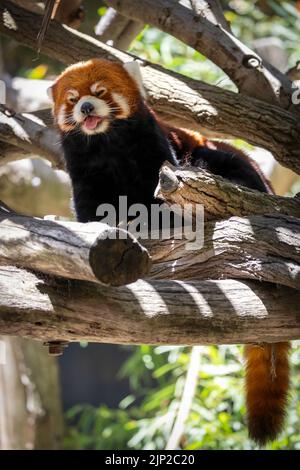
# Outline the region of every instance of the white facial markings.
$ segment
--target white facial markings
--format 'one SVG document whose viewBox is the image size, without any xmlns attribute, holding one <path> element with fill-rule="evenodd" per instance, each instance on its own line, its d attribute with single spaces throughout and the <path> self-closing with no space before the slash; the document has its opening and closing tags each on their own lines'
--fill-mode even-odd
<svg viewBox="0 0 300 470">
<path fill-rule="evenodd" d="M 92 85 L 91 85 L 90 89 L 93 94 L 98 94 L 99 92 L 99 96 L 100 96 L 106 93 L 107 89 L 103 86 L 102 85 L 100 81 L 96 82 Z"/>
<path fill-rule="evenodd" d="M 68 89 L 66 97 L 69 103 L 73 105 L 71 109 L 67 116 L 67 103 L 61 106 L 58 112 L 57 119 L 58 125 L 62 128 L 66 129 L 67 127 L 71 128 L 79 124 L 83 133 L 90 135 L 94 135 L 100 133 L 106 132 L 110 124 L 110 120 L 113 116 L 117 119 L 127 118 L 130 114 L 130 107 L 127 99 L 121 94 L 114 92 L 111 95 L 112 101 L 108 102 L 104 99 L 91 95 L 84 95 L 79 100 L 79 92 L 75 89 Z M 83 104 L 87 102 L 93 106 L 93 108 L 89 114 L 90 117 L 95 116 L 100 118 L 98 125 L 93 129 L 90 121 L 83 122 L 87 119 L 87 115 L 81 110 Z M 95 93 L 100 90 L 104 89 L 99 81 L 90 86 L 91 92 Z M 71 124 L 73 120 L 75 124 Z"/>
<path fill-rule="evenodd" d="M 59 109 L 57 115 L 57 122 L 59 126 L 64 125 L 65 123 L 65 111 L 66 107 L 64 103 Z"/>
<path fill-rule="evenodd" d="M 79 92 L 75 89 L 69 89 L 67 92 L 67 99 L 70 103 L 74 103 L 78 98 L 79 96 Z"/>
<path fill-rule="evenodd" d="M 109 116 L 110 112 L 110 108 L 109 107 L 105 101 L 90 95 L 85 95 L 78 101 L 74 107 L 73 111 L 73 115 L 74 119 L 77 123 L 81 123 L 83 122 L 85 118 L 84 114 L 82 114 L 81 109 L 81 107 L 84 102 L 88 102 L 92 104 L 94 106 L 94 110 L 91 113 L 92 115 L 99 116 L 104 118 Z"/>
<path fill-rule="evenodd" d="M 66 106 L 64 103 L 59 109 L 57 115 L 57 125 L 65 130 L 69 129 L 70 131 L 74 126 L 75 125 L 71 124 L 70 120 L 71 119 L 66 116 Z"/>
<path fill-rule="evenodd" d="M 118 110 L 116 114 L 116 118 L 125 118 L 129 116 L 130 112 L 130 108 L 127 100 L 125 97 L 118 93 L 113 92 L 112 95 L 112 97 L 115 102 L 120 109 Z"/>
</svg>

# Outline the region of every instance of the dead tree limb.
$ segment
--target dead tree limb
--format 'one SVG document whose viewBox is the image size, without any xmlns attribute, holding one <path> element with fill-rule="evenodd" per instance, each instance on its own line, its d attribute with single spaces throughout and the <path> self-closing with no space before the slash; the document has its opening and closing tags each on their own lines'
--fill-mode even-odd
<svg viewBox="0 0 300 470">
<path fill-rule="evenodd" d="M 123 50 L 127 50 L 131 43 L 134 39 L 144 27 L 144 23 L 138 21 L 134 21 L 122 15 L 112 8 L 108 8 L 107 12 L 100 19 L 98 23 L 95 28 L 95 32 L 101 42 L 107 43 L 116 48 Z"/>
<path fill-rule="evenodd" d="M 218 219 L 225 218 L 235 215 L 242 216 L 255 215 L 278 214 L 296 217 L 300 217 L 300 201 L 296 198 L 290 198 L 266 194 L 230 183 L 221 177 L 217 176 L 198 168 L 176 168 L 168 164 L 162 167 L 160 173 L 159 184 L 156 191 L 156 195 L 164 200 L 169 204 L 178 204 L 184 207 L 186 203 L 201 204 L 205 207 L 205 215 L 207 219 Z"/>
<path fill-rule="evenodd" d="M 221 68 L 232 80 L 236 85 L 241 93 L 270 103 L 279 105 L 285 109 L 291 108 L 292 85 L 287 76 L 263 60 L 253 51 L 246 46 L 219 24 L 213 24 L 210 20 L 210 10 L 202 7 L 201 15 L 181 3 L 170 0 L 106 0 L 107 4 L 126 16 L 152 25 L 176 37 L 196 50 L 203 54 Z M 215 2 L 198 1 L 194 3 L 202 4 Z"/>
<path fill-rule="evenodd" d="M 36 219 L 15 214 L 0 208 L 0 264 L 11 264 L 41 271 L 45 273 L 68 278 L 86 280 L 117 286 L 133 282 L 147 274 L 151 265 L 150 258 L 147 252 L 131 235 L 120 229 L 113 228 L 101 223 L 82 224 L 73 222 L 64 222 Z M 123 239 L 119 238 L 121 233 L 124 235 Z"/>
<path fill-rule="evenodd" d="M 46 341 L 55 340 L 103 342 L 129 344 L 175 344 L 179 345 L 204 344 L 222 344 L 283 341 L 300 338 L 300 317 L 299 312 L 300 292 L 284 287 L 278 287 L 261 283 L 249 283 L 230 280 L 190 282 L 170 281 L 139 281 L 126 287 L 110 288 L 83 281 L 69 281 L 48 276 L 44 278 L 15 267 L 0 267 L 0 329 L 3 334 L 22 336 Z"/>
<path fill-rule="evenodd" d="M 142 68 L 143 79 L 149 96 L 150 103 L 158 113 L 163 113 L 173 118 L 173 122 L 180 123 L 194 129 L 205 128 L 217 135 L 242 138 L 253 144 L 268 149 L 281 164 L 292 169 L 296 172 L 300 173 L 300 126 L 298 118 L 291 113 L 280 108 L 251 98 L 230 92 L 166 71 L 159 67 L 146 64 Z M 95 57 L 99 57 L 124 62 L 132 60 L 131 56 L 101 43 L 84 35 L 69 29 L 53 21 L 49 26 L 47 37 L 43 44 L 42 51 L 50 56 L 67 64 Z M 13 5 L 9 0 L 3 0 L 0 5 L 0 33 L 7 35 L 32 48 L 36 49 L 36 36 L 38 32 L 40 20 L 40 16 Z"/>
<path fill-rule="evenodd" d="M 55 130 L 45 125 L 40 119 L 36 119 L 34 115 L 16 113 L 11 118 L 0 112 L 0 141 L 5 142 L 8 146 L 6 149 L 8 153 L 2 148 L 0 155 L 0 164 L 6 163 L 10 160 L 20 158 L 24 158 L 24 153 L 30 156 L 38 156 L 43 157 L 49 160 L 55 168 L 63 168 L 63 164 L 61 147 L 59 141 L 59 137 Z M 18 147 L 20 150 L 19 154 L 11 150 L 11 145 L 14 148 Z"/>
</svg>

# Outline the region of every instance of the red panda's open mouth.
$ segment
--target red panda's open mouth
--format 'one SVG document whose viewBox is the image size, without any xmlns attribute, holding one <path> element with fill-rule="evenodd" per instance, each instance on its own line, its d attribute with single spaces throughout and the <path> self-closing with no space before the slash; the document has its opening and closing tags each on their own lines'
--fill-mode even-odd
<svg viewBox="0 0 300 470">
<path fill-rule="evenodd" d="M 101 116 L 90 115 L 86 117 L 86 118 L 84 121 L 84 126 L 89 130 L 95 130 L 99 124 L 103 122 L 104 118 L 100 117 Z"/>
</svg>

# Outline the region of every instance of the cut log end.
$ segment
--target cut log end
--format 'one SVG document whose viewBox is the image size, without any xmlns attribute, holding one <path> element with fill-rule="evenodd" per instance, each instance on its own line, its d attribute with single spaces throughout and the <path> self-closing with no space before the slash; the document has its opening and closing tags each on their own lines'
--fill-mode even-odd
<svg viewBox="0 0 300 470">
<path fill-rule="evenodd" d="M 118 286 L 131 283 L 149 274 L 152 264 L 150 256 L 147 250 L 134 239 L 129 233 L 117 228 L 111 228 L 105 239 L 102 234 L 97 238 L 90 249 L 89 260 L 91 268 L 96 278 L 103 284 L 114 286 Z"/>
</svg>

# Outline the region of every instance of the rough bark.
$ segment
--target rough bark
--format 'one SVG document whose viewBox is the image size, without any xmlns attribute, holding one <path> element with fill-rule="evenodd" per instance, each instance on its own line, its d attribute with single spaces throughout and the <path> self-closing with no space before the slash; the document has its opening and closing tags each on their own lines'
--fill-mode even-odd
<svg viewBox="0 0 300 470">
<path fill-rule="evenodd" d="M 298 198 L 289 198 L 263 193 L 233 184 L 218 176 L 212 175 L 204 170 L 196 168 L 191 168 L 177 169 L 170 164 L 166 164 L 161 168 L 159 180 L 159 184 L 156 190 L 156 195 L 164 200 L 169 204 L 178 204 L 183 207 L 188 203 L 204 205 L 205 211 L 205 217 L 208 219 L 219 219 L 229 217 L 233 215 L 244 216 L 251 215 L 281 214 L 296 217 L 300 217 L 300 202 Z"/>
<path fill-rule="evenodd" d="M 198 15 L 202 16 L 212 23 L 216 25 L 221 25 L 224 29 L 229 31 L 230 27 L 226 19 L 225 19 L 221 4 L 220 4 L 219 0 L 181 0 L 181 4 L 189 8 Z"/>
<path fill-rule="evenodd" d="M 14 267 L 0 267 L 0 328 L 3 334 L 23 336 L 47 341 L 59 339 L 73 341 L 83 340 L 98 342 L 130 344 L 214 344 L 258 342 L 276 342 L 300 338 L 300 319 L 299 312 L 300 292 L 284 287 L 278 287 L 261 283 L 249 283 L 230 280 L 189 282 L 171 281 L 139 281 L 126 287 L 110 288 L 83 281 L 71 281 L 39 276 Z"/>
<path fill-rule="evenodd" d="M 73 28 L 77 29 L 80 25 L 84 18 L 84 9 L 82 8 L 83 0 L 61 0 L 56 10 L 55 19 L 60 22 L 68 25 Z M 43 14 L 44 12 L 44 7 L 43 3 L 46 3 L 38 0 L 12 0 L 15 4 L 36 13 Z"/>
<path fill-rule="evenodd" d="M 58 368 L 55 360 L 49 356 L 46 348 L 37 342 L 30 341 L 20 338 L 6 337 L 0 336 L 1 347 L 5 350 L 5 364 L 0 365 L 0 450 L 58 449 L 62 447 L 63 431 L 63 421 L 58 380 Z"/>
<path fill-rule="evenodd" d="M 242 138 L 253 144 L 268 149 L 281 164 L 300 173 L 300 124 L 296 116 L 276 106 L 272 106 L 264 102 L 223 90 L 170 72 L 166 73 L 161 67 L 145 64 L 142 68 L 142 74 L 145 86 L 149 96 L 150 103 L 157 112 L 173 117 L 173 121 L 195 129 L 204 128 L 218 135 Z M 47 38 L 42 47 L 43 52 L 67 64 L 95 57 L 99 57 L 124 62 L 132 60 L 131 56 L 94 40 L 86 36 L 60 25 L 54 21 L 49 26 Z M 38 16 L 17 7 L 7 0 L 3 0 L 0 6 L 0 32 L 13 38 L 32 48 L 36 48 L 36 35 L 38 31 Z"/>
<path fill-rule="evenodd" d="M 211 11 L 204 8 L 206 3 L 212 3 L 203 1 L 193 2 L 202 5 L 200 14 L 180 3 L 169 0 L 107 0 L 106 3 L 124 15 L 150 24 L 174 36 L 203 54 L 221 68 L 232 80 L 237 86 L 241 93 L 270 103 L 279 105 L 286 109 L 291 107 L 292 84 L 288 78 L 277 69 L 261 59 L 257 54 L 242 43 L 220 24 L 214 24 L 210 21 Z"/>
<path fill-rule="evenodd" d="M 172 239 L 143 241 L 144 245 L 150 252 L 153 264 L 150 276 L 153 279 L 202 280 L 209 279 L 255 279 L 259 281 L 266 281 L 300 289 L 300 220 L 292 217 L 278 216 L 252 216 L 248 218 L 231 217 L 227 220 L 205 223 L 203 241 L 203 247 L 191 250 L 186 249 L 187 239 L 180 240 Z"/>
<path fill-rule="evenodd" d="M 27 158 L 29 152 L 25 150 L 15 146 L 7 143 L 0 140 L 0 164 L 2 165 L 10 162 L 13 161 L 25 158 Z"/>
<path fill-rule="evenodd" d="M 34 115 L 16 114 L 9 117 L 0 111 L 0 141 L 4 142 L 8 145 L 8 152 L 2 149 L 0 156 L 0 164 L 6 163 L 16 156 L 15 152 L 11 152 L 11 146 L 21 148 L 19 158 L 24 158 L 24 151 L 29 155 L 34 155 L 46 158 L 52 163 L 55 168 L 63 168 L 62 152 L 58 134 L 54 129 L 48 127 L 40 120 L 36 120 Z"/>
<path fill-rule="evenodd" d="M 61 0 L 55 15 L 55 19 L 61 23 L 66 24 L 71 27 L 76 29 L 80 27 L 81 24 L 84 20 L 85 16 L 83 4 L 84 4 L 84 0 Z"/>
<path fill-rule="evenodd" d="M 82 224 L 73 222 L 58 222 L 47 220 L 41 220 L 15 214 L 0 208 L 0 264 L 11 264 L 37 270 L 46 273 L 69 278 L 87 280 L 117 286 L 133 282 L 147 274 L 151 265 L 148 253 L 131 235 L 120 229 L 113 228 L 101 223 Z"/>
</svg>

